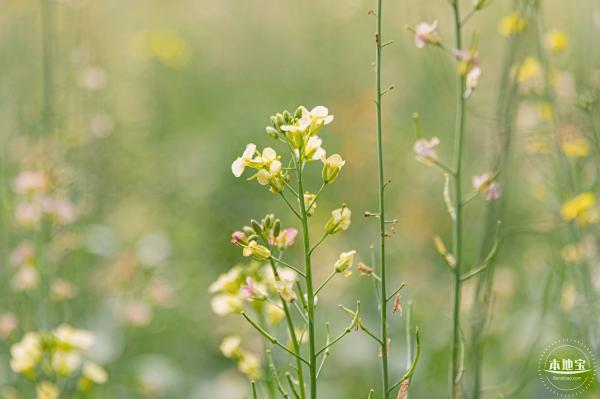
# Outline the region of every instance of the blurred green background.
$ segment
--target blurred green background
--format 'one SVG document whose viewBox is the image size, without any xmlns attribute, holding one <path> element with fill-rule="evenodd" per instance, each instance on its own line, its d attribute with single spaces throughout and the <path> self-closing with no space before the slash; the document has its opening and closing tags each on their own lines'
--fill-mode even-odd
<svg viewBox="0 0 600 399">
<path fill-rule="evenodd" d="M 326 105 L 336 119 L 321 135 L 327 150 L 341 153 L 347 162 L 336 184 L 321 197 L 314 226 L 324 224 L 330 210 L 344 202 L 355 212 L 348 233 L 337 236 L 315 256 L 318 279 L 324 278 L 340 250 L 357 249 L 358 259 L 370 264 L 370 246 L 377 241 L 377 223 L 360 215 L 377 207 L 373 91 L 374 19 L 366 13 L 375 3 L 357 0 L 302 1 L 108 0 L 49 0 L 47 31 L 42 32 L 40 1 L 4 0 L 0 2 L 0 109 L 2 212 L 1 249 L 5 260 L 24 237 L 48 248 L 67 235 L 74 241 L 69 253 L 42 276 L 59 275 L 74 283 L 78 294 L 70 301 L 50 305 L 45 293 L 14 293 L 10 281 L 15 271 L 3 262 L 0 286 L 0 312 L 13 312 L 20 323 L 14 337 L 1 340 L 0 385 L 23 386 L 8 367 L 8 347 L 27 330 L 67 323 L 94 331 L 100 338 L 94 356 L 108 368 L 110 380 L 89 395 L 98 398 L 240 398 L 248 394 L 248 381 L 217 349 L 221 339 L 232 332 L 242 334 L 247 345 L 259 347 L 258 336 L 238 317 L 220 318 L 212 313 L 207 287 L 218 275 L 244 259 L 229 243 L 229 234 L 251 220 L 273 212 L 288 225 L 295 223 L 279 199 L 256 185 L 233 177 L 229 166 L 249 141 L 261 147 L 273 144 L 263 131 L 273 113 L 302 106 Z M 402 302 L 412 301 L 414 322 L 423 334 L 423 354 L 411 391 L 412 398 L 446 397 L 451 334 L 450 277 L 430 241 L 435 233 L 450 241 L 450 224 L 442 199 L 443 175 L 414 161 L 411 112 L 420 112 L 425 136 L 440 137 L 439 157 L 451 160 L 455 105 L 455 62 L 437 49 L 417 50 L 405 25 L 438 19 L 441 38 L 452 42 L 451 11 L 446 1 L 384 1 L 384 40 L 395 41 L 384 50 L 383 82 L 396 88 L 384 97 L 385 172 L 392 181 L 388 193 L 389 214 L 400 220 L 389 242 L 390 281 L 407 283 Z M 539 322 L 545 278 L 562 262 L 555 252 L 569 243 L 553 226 L 562 202 L 551 195 L 557 182 L 546 159 L 530 156 L 526 147 L 533 130 L 521 127 L 518 117 L 513 156 L 507 172 L 506 238 L 496 265 L 494 313 L 486 346 L 484 384 L 496 398 L 496 387 L 516 387 L 522 365 L 530 376 L 516 397 L 550 397 L 535 377 L 535 362 L 545 345 L 562 336 L 589 339 L 580 325 L 579 299 L 569 302 L 568 279 L 558 281 L 549 301 L 549 315 Z M 498 34 L 497 23 L 512 9 L 508 1 L 497 1 L 473 17 L 466 28 L 467 38 L 475 28 L 480 32 L 481 83 L 468 104 L 466 167 L 468 177 L 490 169 L 498 148 L 496 101 L 509 40 Z M 600 6 L 595 0 L 543 1 L 543 29 L 561 29 L 570 40 L 565 53 L 550 60 L 559 69 L 571 73 L 575 91 L 598 84 L 600 52 L 595 41 L 600 33 Z M 63 166 L 65 187 L 77 204 L 81 216 L 68 228 L 23 231 L 15 226 L 13 181 L 21 170 L 48 164 Z M 377 348 L 356 332 L 334 350 L 323 377 L 322 398 L 362 398 L 379 380 Z M 319 302 L 319 322 L 343 329 L 346 318 L 336 306 L 362 299 L 366 322 L 376 326 L 376 308 L 371 283 L 356 273 L 349 279 L 336 279 Z M 468 210 L 466 258 L 476 264 L 482 243 L 486 202 L 478 198 Z M 403 318 L 396 315 L 391 319 L 393 372 L 401 377 L 405 366 Z M 468 334 L 474 283 L 465 285 L 464 322 Z M 148 285 L 164 283 L 163 296 L 148 306 Z M 581 119 L 568 106 L 560 117 L 577 124 Z M 600 282 L 598 256 L 591 265 L 596 284 Z M 537 51 L 529 38 L 518 54 Z M 44 100 L 44 67 L 52 78 Z M 583 176 L 592 167 L 580 164 Z M 546 134 L 543 124 L 534 133 Z M 51 51 L 44 56 L 43 41 Z M 315 191 L 320 181 L 309 182 Z M 470 380 L 468 355 L 466 381 Z"/>
</svg>

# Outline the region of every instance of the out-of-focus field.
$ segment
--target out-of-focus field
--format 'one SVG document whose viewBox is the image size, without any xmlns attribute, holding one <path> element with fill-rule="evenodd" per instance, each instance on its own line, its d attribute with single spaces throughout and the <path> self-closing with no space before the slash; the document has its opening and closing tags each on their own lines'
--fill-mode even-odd
<svg viewBox="0 0 600 399">
<path fill-rule="evenodd" d="M 232 333 L 243 334 L 246 346 L 260 348 L 259 336 L 238 317 L 219 318 L 211 310 L 208 284 L 244 258 L 229 242 L 232 231 L 273 211 L 289 226 L 296 222 L 275 195 L 231 175 L 231 163 L 249 142 L 270 145 L 264 130 L 273 112 L 325 104 L 336 119 L 323 135 L 328 147 L 343 155 L 347 162 L 335 185 L 320 198 L 319 209 L 332 209 L 344 201 L 355 211 L 351 228 L 314 256 L 317 279 L 327 276 L 331 263 L 343 249 L 356 248 L 358 259 L 370 263 L 370 246 L 377 243 L 377 223 L 360 215 L 377 207 L 373 90 L 373 18 L 367 14 L 372 1 L 346 0 L 309 1 L 99 0 L 46 1 L 46 24 L 42 24 L 40 1 L 0 0 L 0 398 L 34 398 L 34 384 L 10 370 L 10 347 L 28 331 L 51 330 L 63 323 L 94 332 L 97 341 L 84 355 L 106 367 L 109 380 L 86 391 L 85 398 L 239 398 L 249 395 L 247 378 L 218 351 L 221 338 Z M 411 387 L 411 398 L 441 398 L 447 395 L 451 329 L 451 278 L 431 243 L 435 233 L 449 240 L 451 227 L 442 196 L 443 174 L 414 161 L 411 112 L 420 112 L 424 135 L 440 137 L 439 156 L 451 160 L 455 105 L 455 65 L 437 49 L 417 50 L 405 25 L 438 19 L 441 38 L 452 42 L 451 11 L 446 1 L 385 1 L 384 38 L 395 42 L 384 50 L 383 83 L 396 85 L 384 101 L 385 171 L 392 181 L 387 192 L 389 216 L 399 219 L 389 245 L 390 281 L 407 282 L 401 298 L 413 303 L 413 317 L 423 336 L 423 355 Z M 488 330 L 483 381 L 491 389 L 520 385 L 520 368 L 531 374 L 518 398 L 547 397 L 547 391 L 536 381 L 535 364 L 546 343 L 564 336 L 590 340 L 580 325 L 585 317 L 597 326 L 597 316 L 579 296 L 578 284 L 562 266 L 561 248 L 574 242 L 559 231 L 561 205 L 571 191 L 593 191 L 584 185 L 595 172 L 594 160 L 574 159 L 575 189 L 551 174 L 551 160 L 531 151 L 531 140 L 553 141 L 536 102 L 523 101 L 518 113 L 506 183 L 505 238 L 495 266 L 493 319 Z M 600 87 L 600 5 L 594 0 L 542 1 L 544 29 L 560 29 L 568 36 L 568 48 L 548 61 L 567 78 L 565 107 L 557 116 L 560 123 L 577 125 L 584 136 L 593 134 L 574 108 L 582 91 Z M 508 39 L 498 34 L 498 22 L 510 12 L 511 3 L 498 0 L 470 20 L 466 31 L 480 30 L 481 83 L 468 103 L 465 180 L 490 168 L 498 146 L 496 105 Z M 377 350 L 365 336 L 355 333 L 333 350 L 321 387 L 321 398 L 365 398 L 369 388 L 380 383 Z M 334 280 L 319 307 L 319 323 L 329 320 L 341 329 L 347 318 L 336 306 L 362 299 L 366 322 L 376 326 L 376 307 L 371 283 L 355 272 L 350 278 Z M 476 200 L 467 211 L 465 258 L 474 263 L 480 257 L 486 201 Z M 466 334 L 472 334 L 469 322 L 475 284 L 465 283 L 463 312 Z M 407 362 L 400 343 L 391 354 L 394 374 L 401 375 Z M 396 314 L 389 323 L 394 341 L 405 342 L 404 320 Z M 589 264 L 594 293 L 600 289 L 600 265 L 595 251 Z M 547 276 L 561 269 L 568 277 L 553 280 L 549 298 L 542 298 Z M 592 228 L 579 239 L 597 252 L 598 233 Z M 531 39 L 519 49 L 521 58 L 536 51 Z M 318 225 L 325 223 L 328 211 L 314 216 Z M 472 378 L 467 350 L 465 380 Z M 600 157 L 590 139 L 591 159 Z M 540 320 L 544 302 L 549 310 Z"/>
</svg>

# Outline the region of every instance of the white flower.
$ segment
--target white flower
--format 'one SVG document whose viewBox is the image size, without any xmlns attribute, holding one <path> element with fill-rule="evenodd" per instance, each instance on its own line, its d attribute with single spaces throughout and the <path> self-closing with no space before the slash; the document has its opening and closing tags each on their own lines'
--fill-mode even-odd
<svg viewBox="0 0 600 399">
<path fill-rule="evenodd" d="M 335 271 L 338 273 L 344 273 L 345 276 L 349 276 L 352 273 L 350 269 L 352 265 L 356 251 L 352 250 L 350 251 L 341 253 L 339 257 L 334 266 Z"/>
<path fill-rule="evenodd" d="M 436 137 L 434 137 L 429 140 L 425 139 L 420 139 L 415 142 L 413 149 L 415 153 L 417 160 L 427 163 L 437 160 L 437 155 L 434 148 L 440 144 L 440 140 Z"/>
<path fill-rule="evenodd" d="M 42 354 L 41 338 L 37 333 L 29 332 L 24 335 L 21 341 L 12 345 L 10 350 L 11 354 L 10 366 L 13 371 L 17 373 L 22 373 L 27 372 L 35 368 L 39 361 L 41 360 Z"/>
<path fill-rule="evenodd" d="M 59 375 L 65 377 L 70 375 L 74 373 L 77 369 L 81 363 L 81 355 L 78 351 L 64 350 L 59 349 L 54 352 L 52 356 L 51 363 L 52 369 Z"/>
<path fill-rule="evenodd" d="M 278 324 L 285 316 L 285 312 L 278 306 L 270 302 L 267 302 L 264 309 L 265 313 L 265 317 L 269 325 L 273 326 Z"/>
<path fill-rule="evenodd" d="M 311 136 L 307 142 L 304 149 L 304 154 L 307 159 L 316 160 L 323 158 L 326 154 L 325 150 L 321 146 L 323 141 L 317 136 Z"/>
<path fill-rule="evenodd" d="M 472 177 L 472 184 L 475 190 L 480 192 L 484 192 L 489 184 L 490 184 L 492 180 L 491 174 L 487 173 L 485 173 L 481 175 L 476 175 Z"/>
<path fill-rule="evenodd" d="M 256 145 L 249 143 L 246 147 L 241 157 L 238 157 L 232 164 L 232 172 L 236 177 L 240 177 L 244 171 L 245 167 L 249 161 L 251 161 L 256 151 Z"/>
<path fill-rule="evenodd" d="M 34 267 L 30 265 L 26 265 L 19 268 L 17 272 L 13 277 L 11 281 L 11 286 L 15 291 L 19 292 L 24 291 L 28 291 L 36 288 L 39 283 L 39 274 L 38 270 Z"/>
<path fill-rule="evenodd" d="M 242 273 L 242 267 L 236 266 L 226 272 L 220 275 L 215 282 L 212 283 L 209 287 L 209 293 L 225 292 L 234 293 L 239 289 L 240 284 L 240 280 Z"/>
<path fill-rule="evenodd" d="M 223 355 L 228 358 L 231 358 L 240 354 L 241 344 L 241 337 L 236 335 L 232 336 L 225 337 L 219 347 L 219 348 Z"/>
<path fill-rule="evenodd" d="M 464 96 L 469 97 L 473 91 L 477 86 L 482 72 L 480 65 L 474 65 L 466 75 L 466 88 Z"/>
<path fill-rule="evenodd" d="M 269 170 L 264 169 L 260 169 L 257 174 L 257 180 L 260 185 L 267 185 L 273 182 L 273 180 L 277 179 L 280 174 L 282 169 L 282 165 L 280 161 L 274 159 L 269 166 Z"/>
<path fill-rule="evenodd" d="M 497 199 L 500 197 L 501 193 L 500 185 L 495 181 L 490 173 L 485 173 L 481 175 L 477 175 L 472 177 L 472 183 L 475 190 L 485 195 L 485 199 L 489 201 Z"/>
<path fill-rule="evenodd" d="M 294 280 L 285 280 L 283 279 L 279 281 L 275 281 L 274 286 L 275 290 L 280 294 L 282 299 L 287 302 L 293 302 L 297 297 L 295 292 L 293 288 Z"/>
<path fill-rule="evenodd" d="M 334 154 L 327 158 L 321 158 L 323 165 L 322 174 L 322 178 L 325 183 L 330 183 L 334 181 L 337 177 L 341 169 L 345 164 L 345 162 L 339 154 Z"/>
<path fill-rule="evenodd" d="M 335 116 L 329 114 L 328 108 L 324 106 L 316 106 L 310 111 L 303 107 L 302 108 L 303 118 L 309 118 L 313 123 L 318 124 L 326 125 L 332 122 Z"/>
<path fill-rule="evenodd" d="M 57 340 L 59 346 L 68 349 L 88 350 L 95 342 L 96 338 L 92 332 L 81 329 L 76 329 L 71 326 L 66 324 L 62 324 L 53 331 L 54 338 Z"/>
<path fill-rule="evenodd" d="M 60 393 L 58 387 L 54 384 L 48 381 L 43 381 L 36 385 L 36 399 L 58 399 Z"/>
<path fill-rule="evenodd" d="M 417 48 L 423 48 L 427 44 L 438 44 L 439 40 L 435 31 L 437 30 L 438 21 L 436 20 L 429 24 L 424 22 L 417 25 L 415 31 L 415 44 Z"/>
<path fill-rule="evenodd" d="M 106 370 L 95 362 L 88 361 L 84 363 L 83 370 L 83 376 L 87 379 L 97 384 L 104 384 L 108 379 L 108 374 Z"/>
<path fill-rule="evenodd" d="M 347 230 L 351 222 L 351 210 L 345 206 L 341 207 L 332 211 L 331 216 L 326 225 L 326 229 L 329 234 L 334 234 L 338 232 L 343 230 Z"/>
<path fill-rule="evenodd" d="M 285 125 L 281 126 L 281 129 L 286 132 L 299 132 L 304 133 L 309 130 L 311 134 L 315 134 L 321 127 L 330 123 L 334 120 L 334 116 L 329 114 L 329 112 L 327 108 L 323 106 L 316 106 L 309 112 L 304 106 L 300 106 L 302 116 L 294 125 Z"/>
<path fill-rule="evenodd" d="M 239 296 L 226 294 L 221 294 L 214 297 L 211 302 L 211 307 L 214 313 L 220 316 L 224 316 L 241 310 L 243 303 L 242 299 Z"/>
<path fill-rule="evenodd" d="M 48 188 L 50 181 L 49 177 L 47 173 L 42 171 L 22 171 L 16 178 L 14 182 L 14 191 L 19 194 L 29 194 L 38 191 L 44 191 Z"/>
</svg>

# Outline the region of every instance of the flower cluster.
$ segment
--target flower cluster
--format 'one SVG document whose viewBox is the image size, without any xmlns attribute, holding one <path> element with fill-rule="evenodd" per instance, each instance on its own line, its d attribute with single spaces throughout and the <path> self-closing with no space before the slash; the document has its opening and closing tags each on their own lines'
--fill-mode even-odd
<svg viewBox="0 0 600 399">
<path fill-rule="evenodd" d="M 92 361 L 85 359 L 85 353 L 94 345 L 95 337 L 91 331 L 76 329 L 66 323 L 49 332 L 27 332 L 20 341 L 12 345 L 10 351 L 11 355 L 10 366 L 15 373 L 23 374 L 33 381 L 37 381 L 36 389 L 38 398 L 57 399 L 61 394 L 61 387 L 66 385 L 56 383 L 75 379 L 78 391 L 87 391 L 95 384 L 104 384 L 108 379 L 108 374 L 104 368 Z"/>
<path fill-rule="evenodd" d="M 314 323 L 317 294 L 338 274 L 350 276 L 355 254 L 354 250 L 343 252 L 335 263 L 328 278 L 315 288 L 312 274 L 311 255 L 328 237 L 348 229 L 351 223 L 351 210 L 345 205 L 334 209 L 323 227 L 322 236 L 314 245 L 310 243 L 309 218 L 317 212 L 317 201 L 324 190 L 338 178 L 346 161 L 337 153 L 328 155 L 319 136 L 323 127 L 331 123 L 334 117 L 325 106 L 317 106 L 311 109 L 301 106 L 292 113 L 286 110 L 270 117 L 271 124 L 265 128 L 269 137 L 284 144 L 288 156 L 287 160 L 273 148 L 267 146 L 260 151 L 254 143 L 247 144 L 242 154 L 233 161 L 231 168 L 233 175 L 240 178 L 248 168 L 254 172 L 247 180 L 255 180 L 262 186 L 268 186 L 273 194 L 277 194 L 301 224 L 304 244 L 304 268 L 294 266 L 283 259 L 286 252 L 294 243 L 299 232 L 296 228 L 283 228 L 280 220 L 270 213 L 261 220 L 254 220 L 231 235 L 231 243 L 241 249 L 242 256 L 252 259 L 247 265 L 237 265 L 219 276 L 209 288 L 209 292 L 214 295 L 211 302 L 212 310 L 219 316 L 239 313 L 272 345 L 284 349 L 296 359 L 294 379 L 289 373 L 289 382 L 292 390 L 304 392 L 308 385 L 316 388 L 317 358 Z M 261 359 L 241 347 L 242 340 L 238 334 L 225 339 L 220 348 L 225 356 L 237 361 L 239 370 L 251 379 L 259 379 Z M 313 192 L 306 189 L 309 180 L 302 177 L 308 166 L 318 164 L 321 168 L 321 187 Z M 279 341 L 276 326 L 285 318 L 288 341 L 284 344 Z M 301 344 L 304 339 L 311 341 L 308 356 L 312 359 L 309 363 L 303 358 Z M 303 379 L 304 364 L 311 368 L 310 381 L 307 385 Z M 268 366 L 276 381 L 276 367 L 271 356 L 267 356 Z M 266 379 L 265 384 L 271 384 L 286 396 L 277 382 Z M 296 328 L 296 310 L 300 314 L 303 327 Z"/>
</svg>

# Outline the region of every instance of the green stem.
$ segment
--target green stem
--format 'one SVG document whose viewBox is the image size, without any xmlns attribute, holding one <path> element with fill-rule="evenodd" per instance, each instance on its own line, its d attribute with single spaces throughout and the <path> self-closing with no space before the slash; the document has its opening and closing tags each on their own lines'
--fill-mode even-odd
<svg viewBox="0 0 600 399">
<path fill-rule="evenodd" d="M 459 73 L 457 83 L 457 109 L 454 154 L 455 187 L 455 204 L 456 218 L 453 224 L 453 252 L 456 259 L 456 264 L 454 269 L 453 284 L 453 329 L 451 375 L 451 398 L 456 399 L 461 396 L 459 379 L 460 375 L 460 319 L 461 297 L 462 235 L 462 210 L 463 206 L 462 199 L 461 175 L 462 169 L 462 159 L 465 111 L 465 100 L 464 96 L 465 88 L 465 79 L 463 75 Z M 462 34 L 460 10 L 460 5 L 458 0 L 454 0 L 452 5 L 454 18 L 455 32 L 455 46 L 457 50 L 462 50 Z"/>
<path fill-rule="evenodd" d="M 273 344 L 276 345 L 288 353 L 292 355 L 297 359 L 307 364 L 309 363 L 298 354 L 293 352 L 280 342 L 275 337 L 270 334 L 262 327 L 248 316 L 243 310 L 241 314 L 261 335 Z"/>
<path fill-rule="evenodd" d="M 281 301 L 283 308 L 292 344 L 293 350 L 297 355 L 301 355 L 299 342 L 296 336 L 295 327 L 289 309 L 287 302 L 280 296 Z M 303 367 L 300 359 L 296 357 L 297 367 L 297 371 L 298 381 L 300 386 L 300 390 L 301 398 L 305 399 L 305 392 L 303 372 Z M 270 263 L 276 280 L 280 280 L 279 274 L 276 266 L 272 258 Z"/>
<path fill-rule="evenodd" d="M 315 291 L 315 295 L 317 295 L 326 285 L 326 284 L 338 273 L 334 270 L 323 282 Z"/>
<path fill-rule="evenodd" d="M 303 165 L 300 158 L 296 163 L 297 174 L 298 178 L 298 199 L 300 204 L 305 260 L 305 275 L 307 294 L 307 308 L 308 322 L 309 344 L 309 358 L 310 388 L 310 399 L 317 399 L 317 363 L 315 341 L 315 327 L 314 304 L 314 296 L 311 260 L 311 255 L 310 240 L 308 222 L 308 217 L 303 196 L 304 191 L 303 182 Z"/>
<path fill-rule="evenodd" d="M 41 12 L 42 38 L 43 64 L 43 120 L 44 134 L 49 134 L 53 130 L 54 122 L 53 75 L 53 13 L 53 5 L 51 0 L 40 0 Z"/>
<path fill-rule="evenodd" d="M 382 119 L 381 102 L 382 98 L 381 83 L 382 27 L 382 0 L 377 0 L 376 21 L 376 34 L 375 38 L 376 42 L 375 77 L 375 102 L 377 118 L 377 147 L 378 169 L 378 196 L 379 232 L 380 254 L 379 254 L 381 282 L 380 287 L 381 307 L 380 305 L 381 359 L 382 383 L 382 398 L 387 399 L 389 395 L 388 349 L 387 348 L 388 336 L 387 313 L 387 304 L 385 252 L 385 212 L 384 189 L 385 184 L 384 173 L 383 154 L 382 131 Z"/>
</svg>

